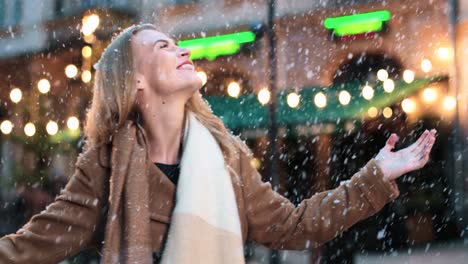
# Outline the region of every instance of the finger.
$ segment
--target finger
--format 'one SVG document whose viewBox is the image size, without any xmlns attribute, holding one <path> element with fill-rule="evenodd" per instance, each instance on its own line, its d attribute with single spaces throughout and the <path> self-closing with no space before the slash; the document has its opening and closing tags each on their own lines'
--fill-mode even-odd
<svg viewBox="0 0 468 264">
<path fill-rule="evenodd" d="M 417 155 L 426 148 L 426 147 L 429 143 L 432 137 L 430 133 L 428 132 L 425 136 L 423 140 L 421 142 L 413 151 L 413 153 L 415 153 Z"/>
<path fill-rule="evenodd" d="M 434 141 L 434 139 L 430 139 L 430 140 L 424 147 L 417 155 L 418 159 L 420 159 L 429 154 L 432 148 Z"/>
<path fill-rule="evenodd" d="M 417 161 L 416 162 L 416 167 L 419 169 L 423 168 L 427 163 L 429 159 L 429 155 L 425 155 L 423 156 Z"/>
<path fill-rule="evenodd" d="M 409 152 L 415 152 L 416 148 L 417 150 L 419 146 L 420 147 L 423 141 L 427 137 L 429 133 L 428 130 L 425 130 L 423 133 L 415 143 L 411 146 L 411 151 Z"/>
<path fill-rule="evenodd" d="M 427 152 L 423 155 L 421 157 L 418 162 L 418 164 L 419 162 L 421 167 L 425 166 L 425 163 L 426 165 L 429 159 L 430 153 L 430 151 Z"/>
<path fill-rule="evenodd" d="M 417 145 L 419 145 L 424 138 L 428 133 L 428 132 L 427 128 L 421 135 L 415 143 Z"/>
<path fill-rule="evenodd" d="M 435 141 L 435 138 L 433 137 L 431 137 L 429 141 L 425 147 L 418 155 L 419 159 L 422 159 L 427 156 L 428 157 Z"/>
<path fill-rule="evenodd" d="M 394 149 L 395 145 L 399 138 L 395 133 L 392 133 L 386 143 L 386 146 L 385 147 L 389 150 L 390 150 Z"/>
</svg>

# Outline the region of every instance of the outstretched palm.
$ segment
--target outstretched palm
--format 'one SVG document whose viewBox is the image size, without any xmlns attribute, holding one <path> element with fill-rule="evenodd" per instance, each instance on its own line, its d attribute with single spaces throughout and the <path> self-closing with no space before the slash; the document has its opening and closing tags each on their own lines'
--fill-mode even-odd
<svg viewBox="0 0 468 264">
<path fill-rule="evenodd" d="M 395 145 L 398 140 L 398 136 L 396 134 L 392 134 L 387 141 L 386 145 L 379 152 L 375 159 L 377 163 L 384 173 L 384 177 L 388 180 L 393 180 L 408 172 L 422 168 L 428 162 L 430 151 L 435 141 L 436 130 L 432 129 L 431 131 L 426 130 L 415 143 L 404 149 L 394 152 L 392 151 Z"/>
</svg>

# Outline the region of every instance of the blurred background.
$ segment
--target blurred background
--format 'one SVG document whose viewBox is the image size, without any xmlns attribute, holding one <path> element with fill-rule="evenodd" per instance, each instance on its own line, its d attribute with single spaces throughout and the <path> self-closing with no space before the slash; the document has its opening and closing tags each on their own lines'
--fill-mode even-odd
<svg viewBox="0 0 468 264">
<path fill-rule="evenodd" d="M 52 201 L 73 173 L 75 161 L 83 145 L 82 129 L 86 111 L 92 97 L 93 65 L 116 33 L 135 23 L 152 23 L 178 41 L 179 45 L 190 49 L 199 75 L 205 82 L 202 92 L 216 114 L 222 118 L 229 129 L 248 143 L 255 155 L 252 162 L 266 181 L 272 182 L 274 189 L 296 204 L 317 192 L 333 188 L 349 178 L 377 153 L 392 132 L 401 136 L 396 149 L 404 148 L 414 142 L 425 129 L 437 128 L 438 134 L 429 162 L 423 169 L 407 174 L 398 180 L 401 196 L 377 214 L 361 222 L 320 248 L 301 251 L 273 251 L 251 242 L 244 247 L 247 263 L 441 263 L 464 263 L 467 257 L 468 231 L 468 85 L 468 0 L 299 0 L 295 1 L 239 0 L 0 0 L 0 236 L 14 232 Z M 96 252 L 86 251 L 63 263 L 98 263 L 99 257 Z"/>
</svg>

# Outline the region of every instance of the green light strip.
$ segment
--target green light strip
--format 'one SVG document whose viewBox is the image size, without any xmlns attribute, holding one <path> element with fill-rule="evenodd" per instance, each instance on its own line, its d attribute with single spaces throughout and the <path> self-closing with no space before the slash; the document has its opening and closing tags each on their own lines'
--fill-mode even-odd
<svg viewBox="0 0 468 264">
<path fill-rule="evenodd" d="M 342 36 L 353 35 L 371 32 L 376 32 L 381 31 L 383 26 L 383 22 L 377 21 L 373 22 L 372 22 L 360 24 L 352 24 L 340 26 L 334 29 L 334 34 L 338 36 Z"/>
<path fill-rule="evenodd" d="M 354 25 L 361 25 L 369 23 L 382 22 L 388 21 L 391 17 L 391 13 L 385 9 L 380 11 L 357 14 L 346 16 L 337 17 L 329 18 L 325 19 L 324 24 L 325 28 L 332 30 L 340 27 Z"/>
<path fill-rule="evenodd" d="M 229 55 L 239 52 L 241 44 L 255 41 L 256 37 L 254 33 L 250 31 L 229 34 L 204 38 L 193 39 L 189 40 L 179 41 L 178 44 L 181 47 L 190 49 L 191 53 L 191 59 L 194 60 L 204 58 L 212 60 L 221 55 Z"/>
</svg>

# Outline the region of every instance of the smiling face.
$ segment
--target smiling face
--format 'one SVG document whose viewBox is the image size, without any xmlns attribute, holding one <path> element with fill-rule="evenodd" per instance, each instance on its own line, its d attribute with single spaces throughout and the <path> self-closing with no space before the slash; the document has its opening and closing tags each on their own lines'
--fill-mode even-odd
<svg viewBox="0 0 468 264">
<path fill-rule="evenodd" d="M 131 44 L 135 68 L 135 84 L 139 92 L 143 92 L 142 96 L 159 97 L 165 100 L 183 100 L 186 102 L 198 89 L 202 87 L 202 83 L 200 79 L 197 75 L 193 64 L 189 58 L 191 52 L 187 49 L 181 48 L 176 45 L 173 40 L 164 34 L 155 30 L 147 29 L 140 31 L 133 36 Z"/>
</svg>

